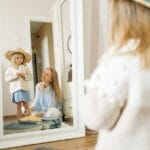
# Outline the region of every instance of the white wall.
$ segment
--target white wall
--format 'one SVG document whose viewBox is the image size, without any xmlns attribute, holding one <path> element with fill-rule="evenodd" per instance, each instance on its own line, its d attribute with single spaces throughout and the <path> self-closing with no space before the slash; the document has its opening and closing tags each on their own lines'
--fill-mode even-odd
<svg viewBox="0 0 150 150">
<path fill-rule="evenodd" d="M 49 17 L 50 15 L 50 11 L 56 0 L 0 0 L 0 58 L 3 70 L 4 71 L 7 67 L 9 63 L 5 58 L 4 55 L 7 49 L 19 47 L 26 48 L 26 41 L 25 22 L 25 16 L 44 16 Z M 3 99 L 4 105 L 3 103 L 4 111 L 4 115 L 8 115 L 17 113 L 16 112 L 15 105 L 11 103 L 10 99 L 10 95 L 8 90 L 8 86 L 5 82 L 3 79 L 3 94 L 5 98 Z"/>
<path fill-rule="evenodd" d="M 108 8 L 109 10 L 108 5 L 108 0 L 100 0 L 100 5 L 99 3 L 100 9 L 99 8 L 100 12 L 100 23 L 99 21 L 100 25 L 100 42 L 99 46 L 101 47 L 99 47 L 102 53 L 103 52 L 106 50 L 107 50 L 108 46 Z"/>
<path fill-rule="evenodd" d="M 88 78 L 91 72 L 91 31 L 92 27 L 91 22 L 91 15 L 92 17 L 91 10 L 92 6 L 91 5 L 91 1 L 93 0 L 83 0 L 83 28 L 84 38 L 83 36 L 84 40 L 84 68 L 85 78 Z"/>
<path fill-rule="evenodd" d="M 108 20 L 107 10 L 108 0 L 83 0 L 84 8 L 84 39 L 85 61 L 84 59 L 85 67 L 85 78 L 89 78 L 91 74 L 95 68 L 97 64 L 98 59 L 102 52 L 106 50 L 107 46 L 107 29 L 108 31 L 107 24 L 107 18 Z"/>
<path fill-rule="evenodd" d="M 91 36 L 91 46 L 90 44 L 91 52 L 91 71 L 92 73 L 95 68 L 97 64 L 97 60 L 99 56 L 100 47 L 99 49 L 100 41 L 100 24 L 99 26 L 100 19 L 100 15 L 99 10 L 100 12 L 99 5 L 99 0 L 94 0 L 96 1 L 92 1 L 91 7 L 92 5 L 91 12 L 91 33 L 90 38 Z"/>
</svg>

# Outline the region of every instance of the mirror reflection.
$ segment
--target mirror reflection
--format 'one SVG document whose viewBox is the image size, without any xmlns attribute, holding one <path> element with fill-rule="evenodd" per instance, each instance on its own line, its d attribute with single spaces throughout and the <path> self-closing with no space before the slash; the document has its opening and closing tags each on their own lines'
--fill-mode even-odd
<svg viewBox="0 0 150 150">
<path fill-rule="evenodd" d="M 54 56 L 53 39 L 53 34 L 52 23 L 48 23 L 40 22 L 31 21 L 30 25 L 31 37 L 32 56 L 33 69 L 34 83 L 35 84 L 36 84 L 41 80 L 42 70 L 48 66 L 54 67 Z"/>
<path fill-rule="evenodd" d="M 38 21 L 29 20 L 30 28 L 28 32 L 30 31 L 30 52 L 32 59 L 30 66 L 30 70 L 32 75 L 32 80 L 30 84 L 31 90 L 30 88 L 31 100 L 26 104 L 29 104 L 29 108 L 24 104 L 25 98 L 19 98 L 21 102 L 15 101 L 13 104 L 17 106 L 13 113 L 7 115 L 7 109 L 3 109 L 3 122 L 4 134 L 12 134 L 44 130 L 48 130 L 56 128 L 63 128 L 69 127 L 73 125 L 72 106 L 72 63 L 71 40 L 70 18 L 69 9 L 69 0 L 64 0 L 59 6 L 61 16 L 60 14 L 59 21 L 57 17 L 51 22 L 44 22 L 40 20 Z M 23 74 L 16 79 L 19 83 L 20 81 L 25 80 L 25 73 L 19 72 Z M 25 61 L 25 55 L 20 52 L 16 52 L 15 55 L 17 55 L 14 60 L 16 60 L 19 54 Z M 9 88 L 11 82 L 15 80 L 6 82 Z M 15 68 L 17 74 L 19 70 L 19 67 Z M 19 94 L 16 94 L 15 99 L 20 95 L 19 88 Z M 60 38 L 61 46 L 57 43 Z M 62 32 L 58 32 L 58 28 L 60 28 Z M 10 99 L 14 93 L 10 93 Z M 21 95 L 25 95 L 22 92 L 21 90 L 21 94 Z M 18 109 L 19 111 L 20 114 L 18 114 Z M 11 57 L 14 55 L 12 53 Z"/>
</svg>

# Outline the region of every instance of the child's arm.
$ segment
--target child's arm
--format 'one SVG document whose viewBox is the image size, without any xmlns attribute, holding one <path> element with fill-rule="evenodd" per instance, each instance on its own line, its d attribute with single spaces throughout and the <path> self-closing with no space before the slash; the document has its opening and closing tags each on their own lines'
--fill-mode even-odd
<svg viewBox="0 0 150 150">
<path fill-rule="evenodd" d="M 25 74 L 23 73 L 17 73 L 17 76 L 22 78 L 25 79 Z"/>
<path fill-rule="evenodd" d="M 13 71 L 10 69 L 8 69 L 5 73 L 5 78 L 6 82 L 8 82 L 18 79 L 17 72 Z"/>
<path fill-rule="evenodd" d="M 32 79 L 32 75 L 29 67 L 27 65 L 26 68 L 25 75 L 24 73 L 20 73 L 20 77 L 21 77 L 27 81 L 31 81 Z"/>
</svg>

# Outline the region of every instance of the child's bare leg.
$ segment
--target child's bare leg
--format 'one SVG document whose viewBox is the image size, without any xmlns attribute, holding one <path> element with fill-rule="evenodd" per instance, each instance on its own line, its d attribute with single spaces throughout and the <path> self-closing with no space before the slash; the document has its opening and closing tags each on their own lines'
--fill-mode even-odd
<svg viewBox="0 0 150 150">
<path fill-rule="evenodd" d="M 17 107 L 17 119 L 20 119 L 22 116 L 21 106 L 22 106 L 21 102 L 18 102 L 16 103 Z"/>
<path fill-rule="evenodd" d="M 23 102 L 23 105 L 25 109 L 25 116 L 30 116 L 31 114 L 31 112 L 28 102 Z"/>
</svg>

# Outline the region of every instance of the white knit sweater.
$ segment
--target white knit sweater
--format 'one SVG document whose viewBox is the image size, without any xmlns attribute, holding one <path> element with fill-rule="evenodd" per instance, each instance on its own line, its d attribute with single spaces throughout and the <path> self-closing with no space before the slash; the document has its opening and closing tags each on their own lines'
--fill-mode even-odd
<svg viewBox="0 0 150 150">
<path fill-rule="evenodd" d="M 83 99 L 80 103 L 80 112 L 83 119 L 86 125 L 91 129 L 99 131 L 99 138 L 96 146 L 96 150 L 150 150 L 150 70 L 144 70 L 140 68 L 138 56 L 133 55 L 125 54 L 125 52 L 129 52 L 133 50 L 138 43 L 131 41 L 119 51 L 114 51 L 115 48 L 111 49 L 108 53 L 104 55 L 100 62 L 95 71 L 92 75 L 90 80 L 86 82 L 87 92 Z"/>
<path fill-rule="evenodd" d="M 8 83 L 9 82 L 10 93 L 12 94 L 13 93 L 17 91 L 22 89 L 23 90 L 29 91 L 29 81 L 33 80 L 32 79 L 32 77 L 29 67 L 26 65 L 20 65 L 18 69 L 12 66 L 9 67 L 5 73 L 5 79 Z M 25 79 L 24 79 L 20 77 L 18 78 L 16 74 L 17 72 L 20 73 L 24 73 L 25 75 Z"/>
</svg>

